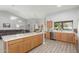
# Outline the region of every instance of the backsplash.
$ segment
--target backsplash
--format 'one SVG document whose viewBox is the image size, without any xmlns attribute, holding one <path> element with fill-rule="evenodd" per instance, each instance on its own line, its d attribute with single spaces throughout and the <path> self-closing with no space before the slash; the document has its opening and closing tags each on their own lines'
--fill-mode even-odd
<svg viewBox="0 0 79 59">
<path fill-rule="evenodd" d="M 15 34 L 26 33 L 31 32 L 28 30 L 0 30 L 0 36 L 5 35 L 10 35 Z"/>
</svg>

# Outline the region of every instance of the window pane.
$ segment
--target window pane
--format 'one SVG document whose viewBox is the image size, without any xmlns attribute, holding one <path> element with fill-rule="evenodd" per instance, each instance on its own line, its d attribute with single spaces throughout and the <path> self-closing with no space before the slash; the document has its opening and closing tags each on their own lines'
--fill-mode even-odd
<svg viewBox="0 0 79 59">
<path fill-rule="evenodd" d="M 73 29 L 73 25 L 72 22 L 64 22 L 63 25 L 63 29 L 66 30 L 72 30 Z"/>
<path fill-rule="evenodd" d="M 59 22 L 54 22 L 54 29 L 57 30 L 63 30 L 61 29 L 66 30 L 71 30 L 69 31 L 73 30 L 73 21 L 61 21 Z"/>
<path fill-rule="evenodd" d="M 57 30 L 61 30 L 62 28 L 62 23 L 60 22 L 55 22 L 54 25 L 54 29 Z"/>
</svg>

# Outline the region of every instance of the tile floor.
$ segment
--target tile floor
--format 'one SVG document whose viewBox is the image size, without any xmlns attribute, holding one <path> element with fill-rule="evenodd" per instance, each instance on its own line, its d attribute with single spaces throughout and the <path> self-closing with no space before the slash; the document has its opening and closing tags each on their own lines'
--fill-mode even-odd
<svg viewBox="0 0 79 59">
<path fill-rule="evenodd" d="M 46 40 L 46 43 L 41 45 L 34 49 L 29 52 L 30 53 L 76 53 L 77 52 L 75 46 L 73 44 L 59 41 L 51 40 Z"/>
<path fill-rule="evenodd" d="M 3 41 L 1 39 L 0 41 L 0 53 L 3 53 L 4 51 Z"/>
</svg>

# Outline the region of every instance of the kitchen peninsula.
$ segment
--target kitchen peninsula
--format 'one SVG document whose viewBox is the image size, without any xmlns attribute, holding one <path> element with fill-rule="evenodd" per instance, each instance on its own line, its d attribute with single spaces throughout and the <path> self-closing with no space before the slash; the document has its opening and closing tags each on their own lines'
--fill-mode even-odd
<svg viewBox="0 0 79 59">
<path fill-rule="evenodd" d="M 35 33 L 37 32 L 31 32 L 33 33 L 28 33 L 20 34 L 10 35 L 2 36 L 4 43 L 4 52 L 11 53 L 22 53 L 27 52 L 36 47 L 43 43 L 43 34 L 44 33 L 40 32 Z"/>
</svg>

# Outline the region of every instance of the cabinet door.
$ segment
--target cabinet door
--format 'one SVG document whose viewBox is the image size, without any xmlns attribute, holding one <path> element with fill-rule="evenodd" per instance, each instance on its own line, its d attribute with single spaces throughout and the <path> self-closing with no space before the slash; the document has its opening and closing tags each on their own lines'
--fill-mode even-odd
<svg viewBox="0 0 79 59">
<path fill-rule="evenodd" d="M 34 38 L 34 47 L 35 47 L 41 44 L 42 42 L 42 38 L 43 40 L 42 35 L 35 35 Z"/>
<path fill-rule="evenodd" d="M 73 43 L 74 41 L 74 34 L 72 33 L 68 33 L 68 34 L 67 38 L 68 37 L 67 41 Z"/>
<path fill-rule="evenodd" d="M 35 47 L 38 46 L 38 40 L 39 42 L 38 38 L 39 39 L 37 35 L 35 36 L 34 37 L 34 45 Z"/>
<path fill-rule="evenodd" d="M 28 40 L 27 38 L 24 42 L 24 52 L 27 52 L 30 48 L 29 49 L 30 44 L 29 46 L 30 42 L 28 45 Z"/>
<path fill-rule="evenodd" d="M 45 34 L 45 38 L 48 39 L 50 39 L 50 32 L 46 32 Z"/>
<path fill-rule="evenodd" d="M 74 41 L 74 34 L 72 33 L 62 33 L 62 41 L 70 42 L 73 43 Z"/>
<path fill-rule="evenodd" d="M 66 41 L 67 43 L 68 38 L 68 34 L 66 33 L 62 33 L 62 37 L 61 41 Z"/>
<path fill-rule="evenodd" d="M 62 33 L 60 32 L 56 32 L 55 36 L 56 40 L 61 40 L 62 38 Z"/>
<path fill-rule="evenodd" d="M 18 45 L 19 44 L 11 44 L 13 45 L 8 45 L 8 52 L 11 53 L 18 53 L 19 52 L 18 48 L 19 50 Z"/>
<path fill-rule="evenodd" d="M 32 44 L 32 40 L 31 37 L 28 37 L 24 38 L 24 52 L 27 52 L 33 48 Z"/>
<path fill-rule="evenodd" d="M 29 46 L 30 44 L 29 48 L 31 49 L 34 48 L 34 38 L 35 40 L 34 36 L 29 37 L 30 41 L 29 39 Z"/>
<path fill-rule="evenodd" d="M 24 41 L 19 42 L 18 43 L 17 42 L 18 46 L 19 50 L 18 48 L 19 53 L 23 53 L 24 51 Z"/>
<path fill-rule="evenodd" d="M 78 44 L 78 36 L 74 34 L 73 41 L 74 44 Z"/>
<path fill-rule="evenodd" d="M 39 35 L 39 39 L 38 44 L 41 44 L 43 41 L 43 35 Z"/>
<path fill-rule="evenodd" d="M 35 35 L 34 38 L 34 47 L 38 46 L 39 42 L 39 35 Z"/>
</svg>

